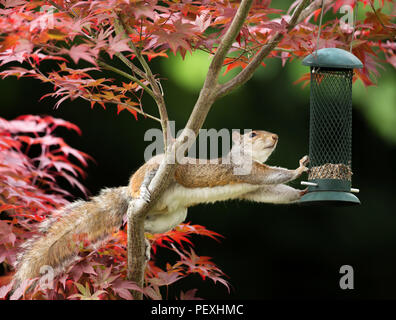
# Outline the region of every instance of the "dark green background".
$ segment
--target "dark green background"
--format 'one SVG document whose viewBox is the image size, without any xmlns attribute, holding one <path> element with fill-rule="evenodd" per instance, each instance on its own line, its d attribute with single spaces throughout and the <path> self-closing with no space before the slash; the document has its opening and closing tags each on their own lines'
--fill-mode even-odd
<svg viewBox="0 0 396 320">
<path fill-rule="evenodd" d="M 349 208 L 318 208 L 248 203 L 236 201 L 190 208 L 187 220 L 195 224 L 201 224 L 225 236 L 221 243 L 198 237 L 194 238 L 196 252 L 200 255 L 210 256 L 227 275 L 233 287 L 230 294 L 220 285 L 214 285 L 211 280 L 201 281 L 197 275 L 181 281 L 170 290 L 169 297 L 173 299 L 176 289 L 198 288 L 198 296 L 206 298 L 238 298 L 249 299 L 272 298 L 396 298 L 396 253 L 395 172 L 396 154 L 393 136 L 396 130 L 394 125 L 384 131 L 385 120 L 376 122 L 370 114 L 389 112 L 387 118 L 394 117 L 396 110 L 394 90 L 395 86 L 395 70 L 386 69 L 377 87 L 365 91 L 358 82 L 354 86 L 353 139 L 353 186 L 360 189 L 361 206 Z M 143 141 L 144 131 L 158 124 L 140 117 L 138 122 L 125 110 L 118 117 L 113 106 L 105 110 L 98 106 L 91 110 L 89 104 L 80 100 L 64 102 L 58 110 L 53 110 L 54 100 L 49 99 L 39 100 L 51 88 L 34 80 L 9 78 L 1 82 L 0 91 L 1 117 L 8 119 L 24 114 L 47 114 L 69 120 L 77 124 L 83 131 L 82 137 L 65 131 L 60 132 L 71 145 L 93 156 L 98 164 L 90 163 L 85 184 L 94 195 L 102 188 L 127 184 L 129 175 L 143 163 L 143 151 L 148 144 Z M 301 67 L 299 61 L 295 61 L 282 68 L 279 60 L 274 60 L 261 70 L 247 85 L 215 103 L 205 123 L 204 128 L 266 129 L 281 136 L 277 149 L 267 163 L 295 169 L 301 156 L 308 153 L 309 105 L 309 90 L 292 84 L 306 69 Z M 153 64 L 153 70 L 168 79 L 163 82 L 170 118 L 176 121 L 178 129 L 185 125 L 199 90 L 184 85 L 178 75 L 189 77 L 189 68 L 183 68 L 183 63 L 172 57 Z M 340 267 L 346 264 L 353 265 L 355 272 L 355 290 L 344 291 L 339 288 Z M 176 257 L 161 250 L 157 258 L 160 264 Z M 149 97 L 144 100 L 146 112 L 155 113 L 155 106 Z M 376 105 L 370 105 L 370 96 L 387 97 L 381 104 L 377 98 Z M 199 75 L 192 75 L 197 84 L 197 89 L 202 80 Z M 390 82 L 392 90 L 381 94 L 382 87 L 388 88 Z M 77 198 L 82 195 L 72 190 Z M 207 67 L 199 65 L 200 70 Z"/>
</svg>

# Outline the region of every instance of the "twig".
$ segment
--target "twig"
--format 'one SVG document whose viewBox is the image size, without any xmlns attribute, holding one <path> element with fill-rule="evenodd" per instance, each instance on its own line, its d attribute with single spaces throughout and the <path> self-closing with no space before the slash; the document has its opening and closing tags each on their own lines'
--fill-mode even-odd
<svg viewBox="0 0 396 320">
<path fill-rule="evenodd" d="M 116 16 L 119 18 L 115 20 L 116 30 L 121 30 L 118 32 L 122 32 L 129 39 L 128 43 L 131 48 L 135 53 L 138 59 L 147 75 L 147 76 L 152 77 L 153 75 L 151 70 L 149 66 L 144 58 L 141 54 L 140 50 L 138 50 L 138 49 L 132 40 L 128 37 L 128 33 L 132 33 L 132 31 L 130 27 L 124 23 L 123 16 L 120 14 Z"/>
<path fill-rule="evenodd" d="M 60 6 L 56 3 L 54 1 L 48 0 L 49 3 L 53 6 L 60 11 L 65 11 L 65 9 Z"/>
<path fill-rule="evenodd" d="M 217 82 L 221 68 L 222 68 L 223 62 L 229 50 L 242 27 L 245 20 L 247 16 L 253 1 L 251 0 L 243 0 L 240 5 L 230 26 L 224 36 L 214 56 L 210 65 L 206 80 L 205 81 L 203 89 L 213 87 L 211 86 L 217 85 Z"/>
<path fill-rule="evenodd" d="M 105 69 L 112 71 L 121 75 L 137 83 L 148 93 L 155 99 L 156 99 L 156 97 L 152 90 L 149 88 L 141 81 L 135 77 L 119 69 L 104 62 L 100 60 L 98 60 L 98 65 Z"/>
<path fill-rule="evenodd" d="M 322 0 L 314 0 L 313 2 L 302 11 L 298 19 L 297 20 L 297 24 L 301 22 L 307 18 L 309 16 L 316 10 L 320 8 L 322 4 Z M 331 3 L 335 1 L 336 0 L 324 0 L 323 6 L 323 10 L 324 12 L 324 8 L 331 4 Z"/>
<path fill-rule="evenodd" d="M 141 70 L 126 57 L 120 52 L 114 54 L 125 64 L 125 65 L 131 69 L 131 71 L 137 74 L 142 78 L 145 78 L 145 73 Z"/>
<path fill-rule="evenodd" d="M 258 53 L 250 62 L 237 76 L 220 86 L 216 96 L 219 97 L 225 95 L 246 82 L 252 77 L 254 72 L 261 63 L 264 58 L 277 46 L 284 36 L 282 33 L 278 32 L 274 36 Z M 294 28 L 302 11 L 309 1 L 310 0 L 303 0 L 295 10 L 289 22 L 287 29 L 289 31 Z"/>
<path fill-rule="evenodd" d="M 125 24 L 121 14 L 114 13 L 118 18 L 114 20 L 115 28 L 116 32 L 123 35 L 123 37 L 129 39 L 128 44 L 135 54 L 142 66 L 145 72 L 145 77 L 149 82 L 153 92 L 153 97 L 156 102 L 160 116 L 161 120 L 161 124 L 163 135 L 165 151 L 167 147 L 168 137 L 169 120 L 165 102 L 164 99 L 161 85 L 158 83 L 145 59 L 137 48 L 134 43 L 129 37 L 127 32 L 132 33 L 128 25 Z"/>
<path fill-rule="evenodd" d="M 375 8 L 372 0 L 369 0 L 370 6 L 374 13 L 377 19 L 380 23 L 383 28 L 385 29 L 389 29 L 383 22 L 379 15 L 378 14 L 376 9 Z"/>
</svg>

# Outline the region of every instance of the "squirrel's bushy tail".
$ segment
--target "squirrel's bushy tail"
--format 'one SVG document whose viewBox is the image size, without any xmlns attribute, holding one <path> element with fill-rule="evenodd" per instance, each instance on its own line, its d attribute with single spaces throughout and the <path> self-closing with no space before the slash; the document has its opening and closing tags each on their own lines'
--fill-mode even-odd
<svg viewBox="0 0 396 320">
<path fill-rule="evenodd" d="M 104 189 L 98 196 L 94 197 L 89 201 L 76 201 L 66 206 L 58 211 L 59 215 L 42 223 L 40 227 L 40 231 L 44 232 L 44 235 L 35 237 L 29 240 L 23 245 L 24 249 L 18 257 L 17 270 L 14 276 L 15 284 L 20 284 L 23 280 L 36 277 L 40 275 L 40 269 L 44 266 L 49 266 L 54 269 L 55 275 L 59 273 L 73 261 L 77 255 L 79 239 L 88 240 L 91 244 L 103 240 L 112 233 L 115 229 L 120 227 L 127 210 L 130 197 L 126 186 L 118 188 Z"/>
</svg>

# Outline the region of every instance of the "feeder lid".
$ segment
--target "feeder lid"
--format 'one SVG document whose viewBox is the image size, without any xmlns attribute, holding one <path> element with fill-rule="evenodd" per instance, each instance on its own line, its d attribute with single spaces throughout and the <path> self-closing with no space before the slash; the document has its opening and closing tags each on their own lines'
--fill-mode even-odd
<svg viewBox="0 0 396 320">
<path fill-rule="evenodd" d="M 323 48 L 316 51 L 303 59 L 302 64 L 308 66 L 322 67 L 335 68 L 344 68 L 348 69 L 357 68 L 362 68 L 363 64 L 356 56 L 349 52 L 341 49 L 335 48 Z"/>
</svg>

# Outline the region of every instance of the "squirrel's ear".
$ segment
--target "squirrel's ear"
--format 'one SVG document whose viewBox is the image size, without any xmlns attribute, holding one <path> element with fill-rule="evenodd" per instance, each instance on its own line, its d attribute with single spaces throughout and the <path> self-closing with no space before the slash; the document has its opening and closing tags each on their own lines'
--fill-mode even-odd
<svg viewBox="0 0 396 320">
<path fill-rule="evenodd" d="M 232 133 L 232 141 L 235 143 L 239 143 L 241 138 L 241 136 L 239 132 L 235 130 Z"/>
</svg>

